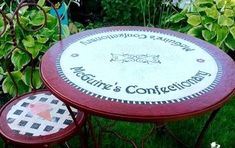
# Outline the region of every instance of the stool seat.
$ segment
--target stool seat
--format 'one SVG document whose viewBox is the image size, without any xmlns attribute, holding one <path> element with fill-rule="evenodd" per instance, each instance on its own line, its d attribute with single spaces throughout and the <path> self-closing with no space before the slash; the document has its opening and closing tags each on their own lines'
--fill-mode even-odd
<svg viewBox="0 0 235 148">
<path fill-rule="evenodd" d="M 32 92 L 14 99 L 10 101 L 3 106 L 0 111 L 0 133 L 6 142 L 18 145 L 22 145 L 26 146 L 28 145 L 32 146 L 33 145 L 38 146 L 43 145 L 47 145 L 64 142 L 78 131 L 84 123 L 85 119 L 84 113 L 79 111 L 76 109 L 71 107 L 72 111 L 76 117 L 77 127 L 74 122 L 70 113 L 64 103 L 54 96 L 50 91 L 46 90 L 39 90 L 41 91 Z"/>
</svg>

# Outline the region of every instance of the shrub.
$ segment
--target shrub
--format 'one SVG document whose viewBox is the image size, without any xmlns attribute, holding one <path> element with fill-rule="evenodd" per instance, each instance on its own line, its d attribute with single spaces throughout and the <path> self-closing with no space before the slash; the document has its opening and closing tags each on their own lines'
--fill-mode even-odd
<svg viewBox="0 0 235 148">
<path fill-rule="evenodd" d="M 179 13 L 175 14 L 166 21 L 170 26 L 171 29 L 185 33 L 200 38 L 213 44 L 220 48 L 226 52 L 235 50 L 235 25 L 234 21 L 235 17 L 235 2 L 230 0 L 194 0 L 196 1 L 184 9 Z"/>
<path fill-rule="evenodd" d="M 14 46 L 13 39 L 9 24 L 7 24 L 5 32 L 4 28 L 3 14 L 0 14 L 0 32 L 1 32 L 4 31 L 3 33 L 0 38 L 0 75 L 2 75 L 2 88 L 4 93 L 8 93 L 11 95 L 15 95 L 17 91 L 16 92 L 15 82 L 18 87 L 18 93 L 21 94 L 31 91 L 32 85 L 38 88 L 42 87 L 42 82 L 40 78 L 39 69 L 39 65 L 41 57 L 46 51 L 54 42 L 59 40 L 58 34 L 58 23 L 57 18 L 49 14 L 49 11 L 51 8 L 44 5 L 45 0 L 39 0 L 38 3 L 45 12 L 44 16 L 43 11 L 34 6 L 26 6 L 21 8 L 17 13 L 19 13 L 18 22 L 16 15 L 12 15 L 15 13 L 11 11 L 6 15 L 13 21 L 16 36 L 16 40 L 17 46 Z M 6 9 L 11 10 L 11 8 L 4 6 Z M 13 77 L 16 82 L 12 81 L 11 77 Z M 45 14 L 46 15 L 47 18 L 45 22 Z M 32 65 L 34 65 L 34 69 L 32 69 Z M 46 21 L 46 26 L 43 26 Z M 36 31 L 38 27 L 40 30 Z M 32 76 L 32 82 L 31 79 L 31 75 Z"/>
</svg>

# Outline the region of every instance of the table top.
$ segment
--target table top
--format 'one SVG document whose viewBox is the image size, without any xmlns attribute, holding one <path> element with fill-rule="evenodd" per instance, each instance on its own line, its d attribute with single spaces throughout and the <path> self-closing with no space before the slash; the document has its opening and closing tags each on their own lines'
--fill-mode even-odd
<svg viewBox="0 0 235 148">
<path fill-rule="evenodd" d="M 118 27 L 109 27 L 90 30 L 73 35 L 57 43 L 49 49 L 43 57 L 41 63 L 41 76 L 46 86 L 58 97 L 67 103 L 84 111 L 94 114 L 116 119 L 145 121 L 168 120 L 175 120 L 189 117 L 213 110 L 223 105 L 229 98 L 232 94 L 235 88 L 235 64 L 233 60 L 218 48 L 206 42 L 184 34 L 162 29 L 142 27 L 129 27 L 122 26 Z"/>
</svg>

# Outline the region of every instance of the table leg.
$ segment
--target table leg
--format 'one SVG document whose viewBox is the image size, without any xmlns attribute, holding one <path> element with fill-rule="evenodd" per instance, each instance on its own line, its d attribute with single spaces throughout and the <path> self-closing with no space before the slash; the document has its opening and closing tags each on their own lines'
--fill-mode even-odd
<svg viewBox="0 0 235 148">
<path fill-rule="evenodd" d="M 185 144 L 176 136 L 174 134 L 168 127 L 167 129 L 167 124 L 164 122 L 158 122 L 154 124 L 153 125 L 153 126 L 147 134 L 143 136 L 142 141 L 142 148 L 144 148 L 144 144 L 145 142 L 154 132 L 155 131 L 163 133 L 168 133 L 173 139 L 177 141 L 177 143 L 181 145 L 182 148 L 187 148 L 189 147 Z"/>
<path fill-rule="evenodd" d="M 141 141 L 142 147 L 143 148 L 144 148 L 144 144 L 145 142 L 150 136 L 151 135 L 155 132 L 153 131 L 156 131 L 157 126 L 154 124 L 148 133 L 147 133 L 143 136 Z"/>
<path fill-rule="evenodd" d="M 205 124 L 197 139 L 197 141 L 195 145 L 195 148 L 200 148 L 203 141 L 204 136 L 208 129 L 211 123 L 220 109 L 220 108 L 213 111 L 208 119 Z"/>
<path fill-rule="evenodd" d="M 99 143 L 97 142 L 97 138 L 96 138 L 93 125 L 91 121 L 91 115 L 87 115 L 87 118 L 88 130 L 90 134 L 92 139 L 95 146 L 95 148 L 99 148 Z"/>
<path fill-rule="evenodd" d="M 137 148 L 137 146 L 133 140 L 129 139 L 128 138 L 124 136 L 119 133 L 116 132 L 110 129 L 116 124 L 116 121 L 112 121 L 112 123 L 108 125 L 102 126 L 100 122 L 96 119 L 95 122 L 96 122 L 99 129 L 99 141 L 98 139 L 100 146 L 102 143 L 102 137 L 103 133 L 107 133 L 112 134 L 122 140 L 126 142 L 131 144 L 134 148 Z"/>
</svg>

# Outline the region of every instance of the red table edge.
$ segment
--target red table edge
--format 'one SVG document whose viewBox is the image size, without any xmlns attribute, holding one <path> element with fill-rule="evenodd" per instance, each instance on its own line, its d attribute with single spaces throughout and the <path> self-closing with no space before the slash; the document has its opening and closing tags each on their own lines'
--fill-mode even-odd
<svg viewBox="0 0 235 148">
<path fill-rule="evenodd" d="M 110 118 L 120 119 L 125 120 L 134 120 L 143 121 L 150 120 L 148 121 L 159 120 L 173 120 L 182 119 L 201 114 L 209 111 L 214 110 L 220 107 L 225 103 L 227 102 L 230 96 L 234 95 L 234 92 L 233 94 L 234 89 L 234 85 L 235 84 L 231 83 L 230 87 L 233 87 L 233 92 L 231 92 L 225 96 L 219 101 L 217 103 L 207 107 L 199 110 L 195 110 L 191 112 L 184 113 L 171 115 L 148 116 L 144 116 L 138 115 L 139 114 L 129 116 L 124 114 L 118 113 L 112 113 L 90 108 L 86 105 L 78 104 L 77 103 L 72 101 L 65 96 L 59 92 L 52 86 L 47 81 L 42 71 L 46 71 L 44 66 L 43 68 L 41 63 L 41 74 L 43 81 L 46 85 L 52 92 L 54 95 L 60 98 L 65 102 L 72 106 L 76 107 L 85 112 L 98 115 L 100 116 L 104 116 Z M 61 41 L 52 47 L 52 48 L 56 48 L 56 46 L 60 46 L 62 44 L 66 44 L 66 41 L 71 40 L 69 41 L 76 39 L 76 36 L 85 36 L 90 34 L 99 33 L 104 31 L 117 30 L 143 30 L 147 28 L 139 27 L 106 27 L 108 28 L 104 28 L 87 31 L 83 32 L 79 34 L 73 35 L 66 39 Z M 226 54 L 218 50 L 218 48 L 211 45 L 202 40 L 191 37 L 181 33 L 175 32 L 170 31 L 170 34 L 176 35 L 181 37 L 182 39 L 187 38 L 187 40 L 194 41 L 198 44 L 203 44 L 203 48 L 204 47 L 206 46 L 208 50 L 212 50 L 216 49 L 214 53 L 220 55 L 216 58 L 223 58 L 223 56 L 227 56 Z M 224 68 L 229 71 L 228 69 L 232 68 L 232 66 L 234 66 L 234 62 L 233 60 L 233 65 L 227 58 L 226 61 L 222 61 L 223 66 L 227 64 L 227 63 L 231 64 L 230 68 L 225 66 Z M 151 30 L 159 32 L 165 32 L 169 33 L 169 31 L 153 28 L 148 28 L 148 30 Z M 226 79 L 226 76 L 230 75 L 234 75 L 234 74 L 230 69 L 230 73 L 226 75 L 224 75 L 222 79 Z M 44 62 L 44 58 L 51 52 L 50 50 L 43 56 L 42 60 L 42 64 Z M 58 50 L 62 50 L 60 49 L 55 50 L 59 52 Z M 56 78 L 60 78 L 58 77 L 56 76 Z M 54 63 L 52 64 L 55 64 L 55 60 Z M 72 93 L 72 91 L 69 92 Z M 56 54 L 58 53 L 53 53 Z M 140 105 L 135 105 L 138 106 Z"/>
</svg>

